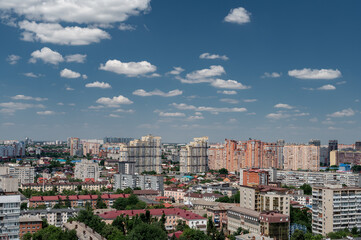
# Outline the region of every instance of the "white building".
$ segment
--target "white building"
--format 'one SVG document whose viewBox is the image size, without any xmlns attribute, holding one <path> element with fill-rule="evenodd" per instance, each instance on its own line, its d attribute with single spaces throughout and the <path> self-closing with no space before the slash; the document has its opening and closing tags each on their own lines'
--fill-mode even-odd
<svg viewBox="0 0 361 240">
<path fill-rule="evenodd" d="M 98 181 L 100 175 L 98 162 L 97 163 L 92 160 L 82 159 L 81 162 L 76 163 L 75 166 L 74 177 L 81 180 L 85 181 L 85 179 L 90 178 L 94 179 L 94 181 Z"/>
<path fill-rule="evenodd" d="M 199 138 L 194 138 L 194 141 L 181 148 L 180 153 L 180 172 L 187 173 L 198 173 L 207 172 L 208 170 L 208 156 L 207 152 L 208 148 L 208 137 L 203 137 Z"/>
<path fill-rule="evenodd" d="M 1 226 L 0 231 L 0 239 L 4 239 L 17 240 L 19 239 L 19 228 L 20 206 L 20 195 L 1 195 L 0 198 L 0 222 Z"/>
</svg>

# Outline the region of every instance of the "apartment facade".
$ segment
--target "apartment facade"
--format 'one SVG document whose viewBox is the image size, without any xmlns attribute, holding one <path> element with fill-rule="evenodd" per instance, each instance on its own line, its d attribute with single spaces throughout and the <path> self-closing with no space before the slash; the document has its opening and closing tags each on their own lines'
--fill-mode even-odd
<svg viewBox="0 0 361 240">
<path fill-rule="evenodd" d="M 4 239 L 17 240 L 19 239 L 19 228 L 20 206 L 20 195 L 0 195 L 0 222 L 2 226 L 1 225 L 0 232 L 0 239 Z"/>
<path fill-rule="evenodd" d="M 99 155 L 100 149 L 100 143 L 94 142 L 84 142 L 82 143 L 83 149 L 83 155 L 85 156 L 89 154 L 92 155 Z"/>
<path fill-rule="evenodd" d="M 48 224 L 58 227 L 63 227 L 64 223 L 68 222 L 68 219 L 76 217 L 78 215 L 79 211 L 83 210 L 83 208 L 72 208 L 54 209 L 50 208 L 44 209 L 37 209 L 25 210 L 21 211 L 21 216 L 24 217 L 36 217 L 47 220 Z"/>
<path fill-rule="evenodd" d="M 180 153 L 180 171 L 184 173 L 198 173 L 207 172 L 208 170 L 208 156 L 207 152 L 208 148 L 208 137 L 203 137 L 199 138 L 194 138 L 194 141 L 181 148 Z"/>
<path fill-rule="evenodd" d="M 102 188 L 106 188 L 108 186 L 108 182 L 107 181 L 95 182 L 90 181 L 88 182 L 77 182 L 57 183 L 43 183 L 45 184 L 38 183 L 34 183 L 22 184 L 21 187 L 22 190 L 27 189 L 29 189 L 37 191 L 50 191 L 54 189 L 52 188 L 56 188 L 57 192 L 62 192 L 65 190 L 76 190 L 74 191 L 83 190 L 96 190 L 100 191 Z"/>
<path fill-rule="evenodd" d="M 99 165 L 98 163 L 93 161 L 93 160 L 82 159 L 81 162 L 76 163 L 75 166 L 74 177 L 81 180 L 85 181 L 85 179 L 92 179 L 93 181 L 97 181 L 99 178 L 100 174 L 99 169 Z"/>
<path fill-rule="evenodd" d="M 127 158 L 129 162 L 135 162 L 135 172 L 140 174 L 146 171 L 154 171 L 157 173 L 161 173 L 161 137 L 149 135 L 148 136 L 144 136 L 139 139 L 134 140 L 129 142 L 128 147 L 128 154 Z"/>
<path fill-rule="evenodd" d="M 164 189 L 163 176 L 143 175 L 118 174 L 114 174 L 114 188 L 117 189 L 121 189 L 123 190 L 129 187 L 133 189 L 138 187 L 142 190 L 155 190 L 160 191 L 163 196 Z"/>
<path fill-rule="evenodd" d="M 18 179 L 19 183 L 23 184 L 28 183 L 34 183 L 35 175 L 35 168 L 30 166 L 16 166 L 10 165 L 8 166 L 1 166 L 0 169 L 0 175 L 9 175 L 14 178 Z"/>
<path fill-rule="evenodd" d="M 225 158 L 226 160 L 226 153 L 225 146 L 222 144 L 218 144 L 216 145 L 211 145 L 208 150 L 208 165 L 209 169 L 216 170 L 222 169 L 223 168 L 227 169 L 226 163 Z"/>
<path fill-rule="evenodd" d="M 332 185 L 333 186 L 319 187 L 314 187 L 312 191 L 312 231 L 315 233 L 325 235 L 328 233 L 342 230 L 346 228 L 351 229 L 355 227 L 360 228 L 361 218 L 360 211 L 361 213 L 361 188 L 347 187 L 338 186 Z"/>
<path fill-rule="evenodd" d="M 318 171 L 320 166 L 320 146 L 308 145 L 287 145 L 283 147 L 284 163 L 284 169 L 287 170 L 303 170 Z"/>
<path fill-rule="evenodd" d="M 19 237 L 22 238 L 23 236 L 24 235 L 28 233 L 33 234 L 42 229 L 42 224 L 43 222 L 41 218 L 39 217 L 31 216 L 20 216 L 19 221 L 19 229 L 20 227 Z"/>
</svg>

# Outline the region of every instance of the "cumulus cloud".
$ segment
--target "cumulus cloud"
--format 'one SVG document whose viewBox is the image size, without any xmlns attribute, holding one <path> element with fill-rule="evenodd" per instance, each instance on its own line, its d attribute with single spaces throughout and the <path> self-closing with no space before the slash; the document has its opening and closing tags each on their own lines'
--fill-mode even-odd
<svg viewBox="0 0 361 240">
<path fill-rule="evenodd" d="M 249 103 L 254 102 L 258 101 L 256 100 L 258 99 L 244 99 L 243 102 Z"/>
<path fill-rule="evenodd" d="M 33 104 L 17 102 L 3 102 L 5 103 L 0 103 L 0 113 L 11 114 L 19 110 L 24 110 L 32 108 L 44 108 L 46 107 L 42 104 Z"/>
<path fill-rule="evenodd" d="M 201 115 L 196 115 L 192 116 L 190 116 L 186 119 L 189 121 L 192 121 L 204 119 L 205 118 Z"/>
<path fill-rule="evenodd" d="M 64 59 L 61 54 L 55 51 L 54 51 L 47 47 L 43 47 L 41 50 L 37 50 L 31 53 L 31 57 L 29 61 L 32 63 L 36 63 L 39 59 L 43 61 L 44 63 L 48 63 L 56 65 L 64 61 Z"/>
<path fill-rule="evenodd" d="M 222 102 L 227 102 L 225 103 L 235 104 L 239 103 L 239 101 L 235 99 L 223 98 L 219 100 Z"/>
<path fill-rule="evenodd" d="M 151 73 L 155 72 L 157 68 L 153 65 L 150 63 L 146 61 L 136 62 L 122 62 L 118 60 L 108 60 L 105 64 L 101 64 L 99 68 L 101 70 L 103 70 L 113 72 L 119 74 L 123 74 L 129 77 L 134 77 Z"/>
<path fill-rule="evenodd" d="M 79 73 L 66 68 L 64 69 L 60 72 L 60 76 L 66 78 L 77 78 L 81 77 L 81 74 Z"/>
<path fill-rule="evenodd" d="M 159 112 L 159 116 L 164 117 L 184 117 L 185 115 L 184 113 L 178 112 Z"/>
<path fill-rule="evenodd" d="M 37 74 L 30 72 L 22 74 L 27 77 L 36 78 L 41 77 L 39 76 L 43 76 L 41 74 Z"/>
<path fill-rule="evenodd" d="M 131 16 L 137 16 L 143 12 L 147 13 L 150 9 L 150 0 L 112 0 L 92 1 L 91 3 L 87 0 L 79 0 L 75 1 L 71 0 L 44 0 L 40 1 L 36 0 L 29 0 L 25 1 L 21 0 L 13 0 L 11 1 L 0 2 L 0 9 L 8 12 L 17 14 L 19 16 L 23 16 L 27 19 L 48 22 L 65 22 L 83 24 L 101 23 L 105 24 L 109 23 L 122 22 L 126 20 Z"/>
<path fill-rule="evenodd" d="M 277 120 L 285 118 L 290 118 L 288 117 L 292 116 L 286 113 L 271 113 L 269 114 L 265 117 L 273 120 Z"/>
<path fill-rule="evenodd" d="M 118 107 L 123 104 L 132 104 L 133 102 L 127 98 L 121 95 L 117 96 L 115 96 L 112 98 L 103 97 L 98 99 L 96 102 L 96 103 L 101 104 L 108 107 Z"/>
<path fill-rule="evenodd" d="M 169 73 L 168 71 L 168 74 L 177 75 L 178 75 L 184 71 L 184 69 L 180 67 L 173 67 L 173 71 L 172 69 Z"/>
<path fill-rule="evenodd" d="M 119 30 L 124 31 L 132 31 L 136 29 L 136 27 L 132 25 L 123 23 L 121 23 L 118 28 Z"/>
<path fill-rule="evenodd" d="M 274 108 L 279 108 L 288 109 L 292 109 L 295 107 L 288 105 L 290 104 L 279 103 L 275 105 Z"/>
<path fill-rule="evenodd" d="M 22 95 L 18 95 L 11 97 L 13 100 L 26 100 L 41 101 L 45 101 L 49 99 L 46 98 L 34 97 Z"/>
<path fill-rule="evenodd" d="M 214 87 L 218 88 L 235 89 L 241 89 L 239 90 L 248 89 L 250 88 L 250 86 L 246 86 L 241 83 L 234 80 L 227 80 L 217 79 L 213 81 L 212 80 L 211 85 Z"/>
<path fill-rule="evenodd" d="M 107 116 L 114 118 L 120 118 L 121 116 L 117 114 L 110 114 Z"/>
<path fill-rule="evenodd" d="M 74 88 L 68 87 L 66 87 L 66 90 L 69 91 L 74 91 Z"/>
<path fill-rule="evenodd" d="M 92 43 L 97 43 L 104 39 L 110 39 L 110 35 L 106 32 L 100 29 L 96 28 L 81 27 L 75 26 L 70 26 L 64 27 L 57 23 L 42 23 L 30 22 L 26 20 L 19 23 L 19 27 L 25 31 L 22 34 L 22 40 L 31 42 L 38 41 L 44 43 L 50 43 L 64 45 L 88 45 Z"/>
<path fill-rule="evenodd" d="M 91 83 L 87 83 L 85 86 L 85 87 L 90 88 L 100 88 L 104 89 L 111 88 L 111 85 L 108 83 L 96 81 L 96 82 Z"/>
<path fill-rule="evenodd" d="M 12 54 L 8 56 L 6 60 L 10 63 L 9 64 L 13 65 L 17 63 L 21 58 L 22 57 Z"/>
<path fill-rule="evenodd" d="M 176 78 L 178 79 L 183 83 L 190 83 L 188 84 L 207 82 L 211 82 L 213 81 L 213 77 L 219 76 L 225 73 L 225 71 L 223 67 L 219 65 L 213 65 L 208 68 L 194 71 L 190 73 L 187 74 L 185 79 L 178 77 Z"/>
<path fill-rule="evenodd" d="M 53 111 L 48 110 L 46 111 L 38 111 L 37 114 L 40 115 L 53 115 L 56 113 Z"/>
<path fill-rule="evenodd" d="M 274 72 L 270 73 L 269 72 L 265 72 L 262 76 L 262 78 L 279 78 L 281 75 L 281 73 Z"/>
<path fill-rule="evenodd" d="M 85 54 L 72 54 L 74 55 L 69 55 L 65 56 L 65 58 L 67 62 L 71 62 L 84 63 L 86 59 L 87 55 Z"/>
<path fill-rule="evenodd" d="M 176 103 L 171 104 L 171 105 L 178 109 L 183 110 L 194 110 L 200 112 L 207 111 L 205 112 L 210 112 L 216 114 L 217 114 L 220 112 L 226 113 L 227 112 L 244 112 L 248 110 L 245 108 L 236 108 L 238 107 L 232 108 L 226 108 L 209 107 L 201 106 L 197 107 L 192 105 L 188 105 L 183 103 L 178 104 Z"/>
<path fill-rule="evenodd" d="M 348 117 L 353 116 L 355 115 L 355 111 L 350 108 L 346 109 L 339 111 L 333 113 L 326 116 L 333 117 Z"/>
<path fill-rule="evenodd" d="M 237 8 L 235 8 L 230 10 L 229 14 L 225 17 L 224 21 L 232 23 L 240 24 L 244 24 L 250 22 L 250 15 L 251 15 L 245 8 L 241 7 Z"/>
<path fill-rule="evenodd" d="M 209 53 L 204 53 L 200 55 L 199 58 L 202 59 L 212 59 L 210 60 L 218 59 L 225 60 L 225 61 L 229 59 L 226 55 L 211 54 Z"/>
<path fill-rule="evenodd" d="M 223 91 L 217 91 L 217 93 L 219 93 L 227 95 L 233 95 L 237 94 L 237 92 L 233 90 L 225 90 Z"/>
<path fill-rule="evenodd" d="M 303 68 L 305 69 L 297 70 L 298 69 L 288 71 L 288 75 L 299 79 L 324 79 L 328 80 L 329 79 L 333 79 L 338 78 L 342 76 L 341 72 L 337 69 L 336 70 L 330 69 L 317 69 Z"/>
<path fill-rule="evenodd" d="M 142 89 L 138 89 L 133 92 L 133 95 L 142 96 L 142 97 L 153 96 L 171 97 L 181 95 L 183 93 L 182 91 L 177 89 L 169 91 L 170 92 L 163 92 L 157 89 L 153 91 L 149 92 L 146 91 Z"/>
<path fill-rule="evenodd" d="M 328 84 L 326 85 L 324 85 L 318 88 L 318 90 L 336 90 L 336 87 L 334 85 Z"/>
</svg>

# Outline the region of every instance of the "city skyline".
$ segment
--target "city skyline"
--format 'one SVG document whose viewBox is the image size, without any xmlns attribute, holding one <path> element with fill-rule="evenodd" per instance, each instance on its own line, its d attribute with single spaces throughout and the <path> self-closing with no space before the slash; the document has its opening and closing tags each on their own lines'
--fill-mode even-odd
<svg viewBox="0 0 361 240">
<path fill-rule="evenodd" d="M 0 72 L 0 139 L 23 139 L 27 136 L 37 140 L 64 140 L 68 137 L 91 138 L 101 139 L 105 136 L 124 137 L 139 137 L 149 133 L 162 137 L 162 142 L 188 142 L 195 137 L 209 136 L 209 142 L 222 142 L 226 139 L 244 140 L 251 138 L 269 142 L 284 138 L 288 142 L 306 143 L 311 139 L 320 139 L 324 145 L 333 139 L 349 144 L 359 140 L 360 120 L 359 74 L 361 33 L 357 30 L 361 27 L 361 17 L 357 11 L 361 5 L 359 1 L 350 1 L 345 4 L 340 1 L 280 1 L 276 2 L 264 1 L 179 1 L 139 0 L 130 5 L 122 0 L 106 0 L 103 5 L 88 6 L 86 1 L 79 1 L 65 6 L 59 1 L 39 7 L 35 1 L 21 4 L 17 0 L 10 3 L 0 0 L 2 42 L 0 56 L 3 68 Z M 64 9 L 73 13 L 69 15 L 53 9 Z"/>
</svg>

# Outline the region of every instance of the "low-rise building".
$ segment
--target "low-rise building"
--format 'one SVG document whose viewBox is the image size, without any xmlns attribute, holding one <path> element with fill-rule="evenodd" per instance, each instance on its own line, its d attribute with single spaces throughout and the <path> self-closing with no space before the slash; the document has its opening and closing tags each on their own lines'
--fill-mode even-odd
<svg viewBox="0 0 361 240">
<path fill-rule="evenodd" d="M 170 209 L 149 209 L 150 215 L 159 219 L 164 214 L 166 219 L 165 226 L 166 230 L 174 230 L 178 223 L 178 219 L 184 221 L 190 228 L 197 229 L 204 231 L 206 231 L 207 219 L 199 215 L 189 211 L 177 208 L 172 208 Z M 122 215 L 131 217 L 142 214 L 146 214 L 146 210 L 120 210 L 116 211 L 111 211 L 107 212 L 98 215 L 106 221 L 104 222 L 111 223 L 117 217 Z"/>
<path fill-rule="evenodd" d="M 64 224 L 64 228 L 68 230 L 75 230 L 76 232 L 76 234 L 79 240 L 107 240 L 91 228 L 85 225 L 84 223 L 76 221 L 72 221 Z"/>
<path fill-rule="evenodd" d="M 114 177 L 114 188 L 117 189 L 121 189 L 123 190 L 127 188 L 139 188 L 142 190 L 155 190 L 159 191 L 163 194 L 164 189 L 163 176 L 143 175 L 139 175 L 119 174 L 115 174 Z"/>
<path fill-rule="evenodd" d="M 88 191 L 95 190 L 99 191 L 103 188 L 107 188 L 108 183 L 107 181 L 103 181 L 99 182 L 87 181 L 89 182 L 69 182 L 59 183 L 61 182 L 53 183 L 43 183 L 45 184 L 40 183 L 36 183 L 22 184 L 21 187 L 22 190 L 29 189 L 36 191 L 50 191 L 54 189 L 52 188 L 56 188 L 57 192 L 62 192 L 65 190 L 76 190 L 74 191 L 81 190 L 90 190 Z"/>
<path fill-rule="evenodd" d="M 127 194 L 103 194 L 101 195 L 71 195 L 67 196 L 63 195 L 49 196 L 35 196 L 30 198 L 29 201 L 29 207 L 31 208 L 35 208 L 41 205 L 46 205 L 46 207 L 53 207 L 53 206 L 61 201 L 64 203 L 64 201 L 68 201 L 69 199 L 71 207 L 84 207 L 86 203 L 90 203 L 93 208 L 96 208 L 96 202 L 99 196 L 100 196 L 103 201 L 107 206 L 108 208 L 112 206 L 114 202 L 117 198 L 127 198 L 131 195 Z"/>
<path fill-rule="evenodd" d="M 36 217 L 47 220 L 48 224 L 58 227 L 62 227 L 64 223 L 68 222 L 68 219 L 75 217 L 78 215 L 79 211 L 83 210 L 83 208 L 72 208 L 56 209 L 48 208 L 46 209 L 37 209 L 25 210 L 21 211 L 21 216 L 24 217 Z"/>
<path fill-rule="evenodd" d="M 42 224 L 43 222 L 41 218 L 33 216 L 20 216 L 19 223 L 20 230 L 19 235 L 20 239 L 21 238 L 27 233 L 33 234 L 42 229 Z"/>
<path fill-rule="evenodd" d="M 164 196 L 167 197 L 171 198 L 174 202 L 183 202 L 185 194 L 186 194 L 186 190 L 185 189 L 175 188 L 168 188 L 164 189 Z"/>
</svg>

